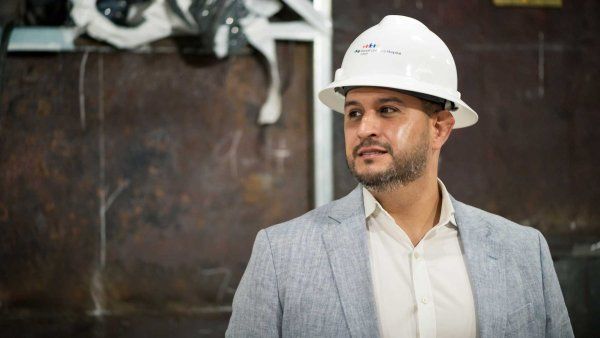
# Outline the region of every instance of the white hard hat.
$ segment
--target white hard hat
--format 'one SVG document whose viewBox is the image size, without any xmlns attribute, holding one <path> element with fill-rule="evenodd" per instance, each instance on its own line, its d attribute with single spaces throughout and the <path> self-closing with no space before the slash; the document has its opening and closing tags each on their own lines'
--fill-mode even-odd
<svg viewBox="0 0 600 338">
<path fill-rule="evenodd" d="M 341 67 L 336 71 L 334 82 L 319 92 L 318 97 L 327 106 L 335 111 L 343 113 L 345 100 L 344 96 L 347 88 L 362 86 L 383 87 L 405 91 L 414 96 L 441 103 L 444 108 L 451 111 L 455 119 L 454 128 L 471 126 L 477 122 L 478 114 L 460 99 L 460 94 L 457 90 L 457 72 L 453 58 L 448 48 L 439 37 L 418 20 L 403 16 L 391 15 L 383 18 L 380 23 L 368 29 L 355 39 L 346 52 Z"/>
</svg>

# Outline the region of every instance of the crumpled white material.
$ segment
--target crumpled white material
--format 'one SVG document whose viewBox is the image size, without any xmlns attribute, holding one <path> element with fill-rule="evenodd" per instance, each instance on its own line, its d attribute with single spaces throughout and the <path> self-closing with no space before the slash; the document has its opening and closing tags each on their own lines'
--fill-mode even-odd
<svg viewBox="0 0 600 338">
<path fill-rule="evenodd" d="M 189 24 L 194 22 L 188 11 L 183 11 L 187 19 L 187 23 L 174 13 L 165 0 L 156 0 L 143 11 L 143 22 L 135 27 L 121 27 L 114 24 L 100 13 L 96 7 L 96 0 L 72 0 L 71 16 L 78 27 L 92 37 L 123 49 L 133 49 L 174 34 L 196 34 L 197 27 Z M 244 4 L 249 12 L 249 16 L 239 19 L 248 42 L 264 56 L 269 63 L 270 84 L 266 101 L 261 108 L 258 120 L 259 124 L 271 124 L 276 122 L 281 114 L 281 108 L 280 79 L 276 54 L 275 39 L 270 29 L 268 18 L 277 13 L 283 5 L 277 0 L 244 0 Z M 282 0 L 289 6 L 296 11 L 310 24 L 325 34 L 331 34 L 331 22 L 325 19 L 313 9 L 311 2 L 307 0 Z M 222 58 L 228 55 L 228 47 L 229 29 L 228 25 L 222 25 L 217 30 L 214 41 L 213 50 L 217 57 Z M 177 0 L 178 6 L 183 9 L 189 8 L 192 0 Z"/>
<path fill-rule="evenodd" d="M 83 29 L 89 35 L 98 40 L 105 41 L 119 48 L 126 49 L 131 49 L 139 47 L 150 42 L 164 38 L 170 35 L 175 31 L 186 33 L 193 33 L 192 29 L 171 11 L 167 3 L 163 0 L 156 0 L 144 11 L 143 16 L 144 20 L 139 26 L 133 27 L 121 27 L 114 24 L 100 13 L 96 7 L 96 0 L 72 0 L 73 6 L 71 12 L 71 16 L 77 26 Z"/>
<path fill-rule="evenodd" d="M 258 120 L 259 124 L 270 124 L 274 123 L 280 118 L 281 110 L 280 79 L 276 54 L 275 40 L 270 33 L 268 20 L 260 17 L 246 17 L 240 21 L 249 43 L 260 52 L 261 52 L 268 62 L 271 80 L 266 101 L 261 108 Z"/>
</svg>

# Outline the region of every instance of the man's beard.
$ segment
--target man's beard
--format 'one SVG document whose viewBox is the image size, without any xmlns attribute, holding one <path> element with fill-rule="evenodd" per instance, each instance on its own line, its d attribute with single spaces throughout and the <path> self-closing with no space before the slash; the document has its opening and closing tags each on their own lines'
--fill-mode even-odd
<svg viewBox="0 0 600 338">
<path fill-rule="evenodd" d="M 421 135 L 419 142 L 413 148 L 408 150 L 405 154 L 394 154 L 392 149 L 389 144 L 380 143 L 372 139 L 366 139 L 353 149 L 352 158 L 347 157 L 347 164 L 353 176 L 366 188 L 370 191 L 379 192 L 389 192 L 401 186 L 405 186 L 422 176 L 427 165 L 427 158 L 429 147 L 429 136 L 426 130 Z M 385 148 L 388 154 L 392 156 L 393 162 L 388 168 L 380 172 L 368 173 L 357 173 L 353 159 L 358 158 L 358 149 L 365 146 L 377 146 Z"/>
</svg>

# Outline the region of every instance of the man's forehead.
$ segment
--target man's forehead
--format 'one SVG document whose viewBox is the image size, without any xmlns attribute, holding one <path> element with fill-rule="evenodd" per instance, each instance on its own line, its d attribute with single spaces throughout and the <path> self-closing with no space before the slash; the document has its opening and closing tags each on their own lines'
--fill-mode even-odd
<svg viewBox="0 0 600 338">
<path fill-rule="evenodd" d="M 380 87 L 374 87 L 363 86 L 357 87 L 348 88 L 346 92 L 345 100 L 346 102 L 353 101 L 362 97 L 372 97 L 376 98 L 381 97 L 396 98 L 399 100 L 404 101 L 419 100 L 416 96 L 411 95 L 395 89 Z"/>
</svg>

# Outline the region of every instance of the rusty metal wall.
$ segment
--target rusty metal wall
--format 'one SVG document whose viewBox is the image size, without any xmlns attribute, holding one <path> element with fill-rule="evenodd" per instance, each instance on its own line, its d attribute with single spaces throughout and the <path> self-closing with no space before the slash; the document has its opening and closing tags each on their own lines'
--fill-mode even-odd
<svg viewBox="0 0 600 338">
<path fill-rule="evenodd" d="M 236 56 L 225 60 L 174 53 L 138 54 L 124 52 L 59 54 L 9 54 L 0 124 L 0 337 L 171 337 L 222 336 L 228 320 L 227 308 L 247 261 L 255 233 L 260 228 L 300 214 L 311 208 L 310 45 L 279 43 L 279 53 L 284 84 L 284 115 L 275 126 L 258 127 L 255 122 L 269 81 L 257 55 Z M 592 246 L 600 241 L 598 166 L 600 162 L 596 149 L 598 112 L 595 96 L 598 91 L 600 4 L 596 1 L 564 1 L 561 9 L 496 8 L 491 1 L 390 1 L 335 0 L 333 10 L 334 27 L 334 67 L 338 67 L 349 43 L 365 28 L 378 22 L 385 14 L 405 14 L 420 19 L 448 43 L 459 69 L 459 88 L 464 98 L 481 116 L 476 127 L 455 131 L 442 153 L 441 175 L 452 194 L 458 199 L 542 230 L 551 244 L 558 272 L 577 337 L 593 336 L 599 329 L 594 319 L 600 311 L 600 261 Z M 338 198 L 356 185 L 345 166 L 341 117 L 335 114 L 335 187 Z M 99 245 L 102 224 L 106 229 L 106 249 Z M 102 316 L 92 315 L 100 309 L 107 312 Z"/>
<path fill-rule="evenodd" d="M 220 61 L 212 57 L 173 53 L 139 54 L 125 52 L 42 54 L 9 54 L 0 133 L 0 312 L 0 337 L 49 331 L 58 336 L 146 336 L 144 326 L 150 322 L 161 331 L 174 333 L 171 320 L 186 321 L 179 332 L 183 335 L 199 331 L 216 336 L 223 334 L 233 293 L 247 262 L 255 235 L 259 229 L 308 212 L 311 193 L 310 162 L 310 99 L 311 49 L 308 44 L 279 43 L 283 88 L 284 111 L 281 120 L 271 126 L 259 126 L 256 121 L 268 87 L 268 76 L 258 54 L 236 56 Z M 101 317 L 103 326 L 91 319 Z M 107 239 L 103 248 L 101 235 Z"/>
</svg>

